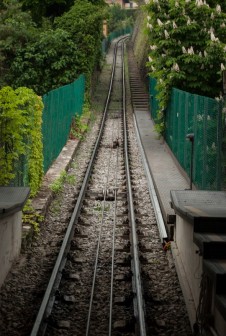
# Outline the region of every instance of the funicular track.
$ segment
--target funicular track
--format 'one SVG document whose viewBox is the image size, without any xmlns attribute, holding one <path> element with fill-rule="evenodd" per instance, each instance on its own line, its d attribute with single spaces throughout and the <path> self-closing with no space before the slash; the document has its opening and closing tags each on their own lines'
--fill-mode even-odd
<svg viewBox="0 0 226 336">
<path fill-rule="evenodd" d="M 154 209 L 150 200 L 149 187 L 142 167 L 140 150 L 138 145 L 130 97 L 126 93 L 130 92 L 128 79 L 125 75 L 124 50 L 125 37 L 116 43 L 114 50 L 114 59 L 109 88 L 100 128 L 80 189 L 74 202 L 75 206 L 41 305 L 32 330 L 31 335 L 77 335 L 152 335 L 190 336 L 189 326 L 174 267 L 167 259 L 163 250 Z M 175 323 L 175 313 L 179 322 Z"/>
<path fill-rule="evenodd" d="M 52 334 L 58 334 L 60 327 L 70 330 L 68 334 L 85 335 L 108 335 L 131 334 L 135 330 L 138 335 L 146 335 L 144 307 L 141 282 L 138 248 L 130 173 L 126 118 L 125 75 L 123 55 L 124 51 L 124 38 L 116 42 L 110 85 L 99 133 L 71 219 L 39 311 L 31 335 Z M 89 217 L 92 212 L 92 223 L 89 222 Z M 120 280 L 124 282 L 122 291 Z M 93 211 L 98 215 L 93 217 Z"/>
</svg>

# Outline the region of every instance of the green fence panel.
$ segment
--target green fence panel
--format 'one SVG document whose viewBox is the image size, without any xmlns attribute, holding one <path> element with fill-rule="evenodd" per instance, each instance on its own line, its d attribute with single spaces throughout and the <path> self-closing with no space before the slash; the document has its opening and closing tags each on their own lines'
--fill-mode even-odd
<svg viewBox="0 0 226 336">
<path fill-rule="evenodd" d="M 171 98 L 165 116 L 165 122 L 166 126 L 165 135 L 165 139 L 177 159 L 186 172 L 190 177 L 191 151 L 191 142 L 186 139 L 186 135 L 194 132 L 193 181 L 198 189 L 209 190 L 221 190 L 221 157 L 222 135 L 222 118 L 221 113 L 222 111 L 221 104 L 215 100 L 210 98 L 188 93 L 174 88 L 172 91 Z"/>
<path fill-rule="evenodd" d="M 72 83 L 51 91 L 45 95 L 43 97 L 44 108 L 43 113 L 43 125 L 42 129 L 43 135 L 43 144 L 44 166 L 44 172 L 46 172 L 52 163 L 57 157 L 60 153 L 62 149 L 65 145 L 68 139 L 73 118 L 82 114 L 82 110 L 84 101 L 85 85 L 85 78 L 82 74 L 77 80 Z"/>
<path fill-rule="evenodd" d="M 151 116 L 155 123 L 158 121 L 158 101 L 157 96 L 156 98 L 158 91 L 157 93 L 156 86 L 157 82 L 156 79 L 151 77 L 150 79 L 149 77 L 149 84 L 150 100 Z"/>
</svg>

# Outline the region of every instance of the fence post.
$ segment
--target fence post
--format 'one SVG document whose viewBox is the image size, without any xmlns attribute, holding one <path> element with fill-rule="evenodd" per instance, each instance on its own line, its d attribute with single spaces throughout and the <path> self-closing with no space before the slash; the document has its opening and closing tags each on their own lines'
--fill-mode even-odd
<svg viewBox="0 0 226 336">
<path fill-rule="evenodd" d="M 186 139 L 188 139 L 191 143 L 191 159 L 190 163 L 191 161 L 190 166 L 190 190 L 192 190 L 193 174 L 193 163 L 194 147 L 194 133 L 190 133 L 186 135 Z"/>
</svg>

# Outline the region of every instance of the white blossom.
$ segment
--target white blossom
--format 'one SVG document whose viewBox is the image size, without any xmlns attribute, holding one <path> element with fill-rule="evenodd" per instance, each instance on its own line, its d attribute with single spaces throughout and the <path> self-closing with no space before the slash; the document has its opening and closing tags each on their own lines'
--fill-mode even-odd
<svg viewBox="0 0 226 336">
<path fill-rule="evenodd" d="M 176 23 L 173 21 L 173 28 L 176 29 L 177 27 Z"/>
<path fill-rule="evenodd" d="M 166 31 L 168 30 L 164 30 L 165 37 L 167 40 L 170 36 L 168 32 Z"/>
<path fill-rule="evenodd" d="M 207 55 L 208 55 L 206 51 L 204 49 L 204 56 L 207 57 Z"/>
<path fill-rule="evenodd" d="M 159 3 L 158 0 L 153 0 L 153 4 L 154 3 L 158 4 Z"/>
<path fill-rule="evenodd" d="M 175 7 L 179 7 L 179 4 L 177 0 L 175 3 Z"/>
<path fill-rule="evenodd" d="M 162 53 L 164 54 L 161 54 L 162 57 L 166 57 L 166 54 Z"/>
<path fill-rule="evenodd" d="M 219 26 L 222 28 L 224 28 L 226 26 L 224 22 Z"/>
<path fill-rule="evenodd" d="M 226 46 L 223 48 L 224 52 L 226 52 Z"/>
<path fill-rule="evenodd" d="M 185 47 L 183 45 L 182 50 L 182 51 L 184 54 L 188 52 L 187 51 Z"/>
<path fill-rule="evenodd" d="M 161 20 L 159 19 L 157 19 L 157 22 L 159 26 L 163 26 L 163 24 Z"/>
<path fill-rule="evenodd" d="M 188 52 L 187 50 L 188 54 L 194 54 L 194 51 L 192 45 L 189 49 L 188 47 Z"/>
<path fill-rule="evenodd" d="M 211 35 L 211 41 L 216 42 L 220 41 L 219 40 L 218 37 L 217 39 L 212 31 L 210 35 Z"/>
<path fill-rule="evenodd" d="M 221 6 L 218 4 L 216 7 L 216 9 L 217 13 L 221 13 Z"/>
<path fill-rule="evenodd" d="M 152 71 L 155 71 L 156 70 L 154 66 L 151 66 Z"/>
<path fill-rule="evenodd" d="M 197 116 L 197 120 L 200 121 L 204 120 L 203 119 L 203 115 L 199 114 Z"/>
<path fill-rule="evenodd" d="M 186 3 L 188 3 L 192 0 L 185 0 Z"/>
<path fill-rule="evenodd" d="M 213 150 L 216 150 L 216 146 L 214 141 L 211 147 Z"/>
<path fill-rule="evenodd" d="M 149 62 L 152 62 L 153 60 L 149 55 L 148 58 Z"/>
<path fill-rule="evenodd" d="M 213 11 L 211 14 L 211 18 L 213 21 L 215 17 Z"/>
<path fill-rule="evenodd" d="M 178 44 L 181 45 L 181 41 L 179 40 L 178 39 Z"/>
<path fill-rule="evenodd" d="M 202 64 L 200 69 L 203 70 L 204 68 L 204 64 Z"/>
<path fill-rule="evenodd" d="M 202 52 L 200 50 L 199 55 L 201 58 L 202 56 Z"/>
<path fill-rule="evenodd" d="M 149 29 L 152 30 L 153 28 L 152 24 L 148 23 L 147 22 L 147 27 L 151 28 Z"/>
<path fill-rule="evenodd" d="M 172 70 L 176 71 L 177 72 L 181 71 L 180 70 L 179 65 L 176 63 L 175 63 L 172 68 Z"/>
<path fill-rule="evenodd" d="M 209 34 L 214 33 L 214 29 L 215 28 L 211 27 L 208 32 Z"/>
<path fill-rule="evenodd" d="M 203 5 L 203 1 L 201 0 L 196 0 L 196 5 L 199 7 Z"/>
<path fill-rule="evenodd" d="M 189 16 L 187 22 L 187 25 L 190 25 L 191 24 L 191 20 Z"/>
<path fill-rule="evenodd" d="M 221 71 L 224 71 L 225 69 L 225 67 L 223 63 L 221 63 Z"/>
<path fill-rule="evenodd" d="M 150 49 L 152 50 L 156 50 L 157 48 L 157 46 L 155 45 L 150 45 Z"/>
<path fill-rule="evenodd" d="M 147 16 L 147 20 L 150 21 L 151 17 L 149 16 Z"/>
</svg>

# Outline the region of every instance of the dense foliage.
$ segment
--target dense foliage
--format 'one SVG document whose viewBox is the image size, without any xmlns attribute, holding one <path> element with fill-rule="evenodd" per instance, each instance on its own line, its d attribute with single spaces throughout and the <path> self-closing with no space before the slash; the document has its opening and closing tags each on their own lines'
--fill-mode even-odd
<svg viewBox="0 0 226 336">
<path fill-rule="evenodd" d="M 52 19 L 53 21 L 55 17 L 62 16 L 65 12 L 69 11 L 76 1 L 74 0 L 24 0 L 18 0 L 22 3 L 24 11 L 25 10 L 29 10 L 31 12 L 33 20 L 40 25 L 45 17 Z M 91 3 L 95 5 L 102 5 L 104 4 L 104 0 L 87 0 Z"/>
<path fill-rule="evenodd" d="M 98 66 L 101 59 L 101 42 L 103 38 L 103 24 L 104 14 L 100 7 L 93 5 L 90 1 L 84 0 L 86 1 L 80 1 L 75 2 L 75 5 L 71 9 L 71 10 L 55 20 L 54 28 L 58 29 L 62 29 L 68 32 L 75 45 L 77 49 L 75 54 L 77 65 L 75 62 L 76 70 L 78 74 L 85 74 L 87 82 L 88 82 L 96 66 Z"/>
<path fill-rule="evenodd" d="M 0 12 L 0 74 L 1 72 L 0 81 L 0 87 L 3 87 L 5 85 L 9 85 L 11 81 L 11 63 L 15 58 L 19 50 L 23 49 L 29 42 L 34 40 L 38 38 L 38 32 L 35 25 L 32 21 L 30 14 L 22 11 L 20 6 L 17 1 L 11 0 L 11 1 L 3 3 Z"/>
<path fill-rule="evenodd" d="M 91 75 L 100 60 L 103 13 L 102 6 L 95 4 L 87 0 L 77 0 L 73 6 L 60 17 L 55 19 L 53 23 L 47 19 L 43 20 L 41 27 L 37 28 L 28 12 L 23 12 L 21 7 L 16 0 L 4 1 L 4 8 L 0 12 L 0 69 L 1 73 L 0 86 L 9 85 L 14 88 L 25 86 L 30 88 L 40 95 L 60 86 L 72 82 L 82 73 L 86 74 L 88 84 Z"/>
<path fill-rule="evenodd" d="M 0 4 L 0 131 L 0 167 L 1 171 L 0 184 L 5 185 L 14 181 L 18 185 L 29 185 L 31 189 L 31 195 L 35 195 L 40 184 L 43 174 L 42 136 L 41 129 L 42 111 L 43 105 L 41 99 L 35 94 L 42 95 L 53 89 L 72 82 L 82 73 L 86 75 L 86 83 L 90 83 L 91 76 L 101 60 L 101 42 L 103 38 L 102 26 L 103 20 L 106 16 L 105 4 L 103 0 L 36 0 L 32 1 L 26 0 L 3 0 Z"/>
<path fill-rule="evenodd" d="M 135 20 L 136 10 L 129 10 L 131 9 L 126 10 L 122 9 L 120 5 L 116 4 L 114 5 L 106 8 L 106 17 L 108 18 L 107 23 L 108 21 L 108 31 L 111 32 L 120 29 L 130 26 L 133 26 Z"/>
<path fill-rule="evenodd" d="M 42 179 L 43 173 L 42 137 L 41 129 L 43 104 L 41 98 L 36 95 L 32 90 L 25 88 L 19 88 L 15 90 L 7 86 L 0 90 L 0 167 L 1 171 L 0 180 L 0 185 L 6 185 L 14 179 L 21 179 L 20 172 L 20 165 L 22 161 L 26 161 L 22 168 L 27 170 L 27 174 L 22 174 L 22 178 L 25 177 L 29 179 L 22 182 L 22 185 L 29 185 L 31 189 L 31 195 L 34 195 L 37 191 Z"/>
<path fill-rule="evenodd" d="M 225 19 L 226 21 L 225 4 L 221 7 L 218 1 L 188 0 L 149 0 L 146 6 L 147 14 L 147 23 L 150 45 L 149 61 L 150 75 L 157 79 L 157 88 L 159 93 L 160 113 L 160 119 L 162 112 L 167 104 L 172 86 L 186 91 L 211 97 L 220 97 L 222 89 L 222 71 L 225 67 L 226 55 L 225 57 L 226 46 Z"/>
</svg>

